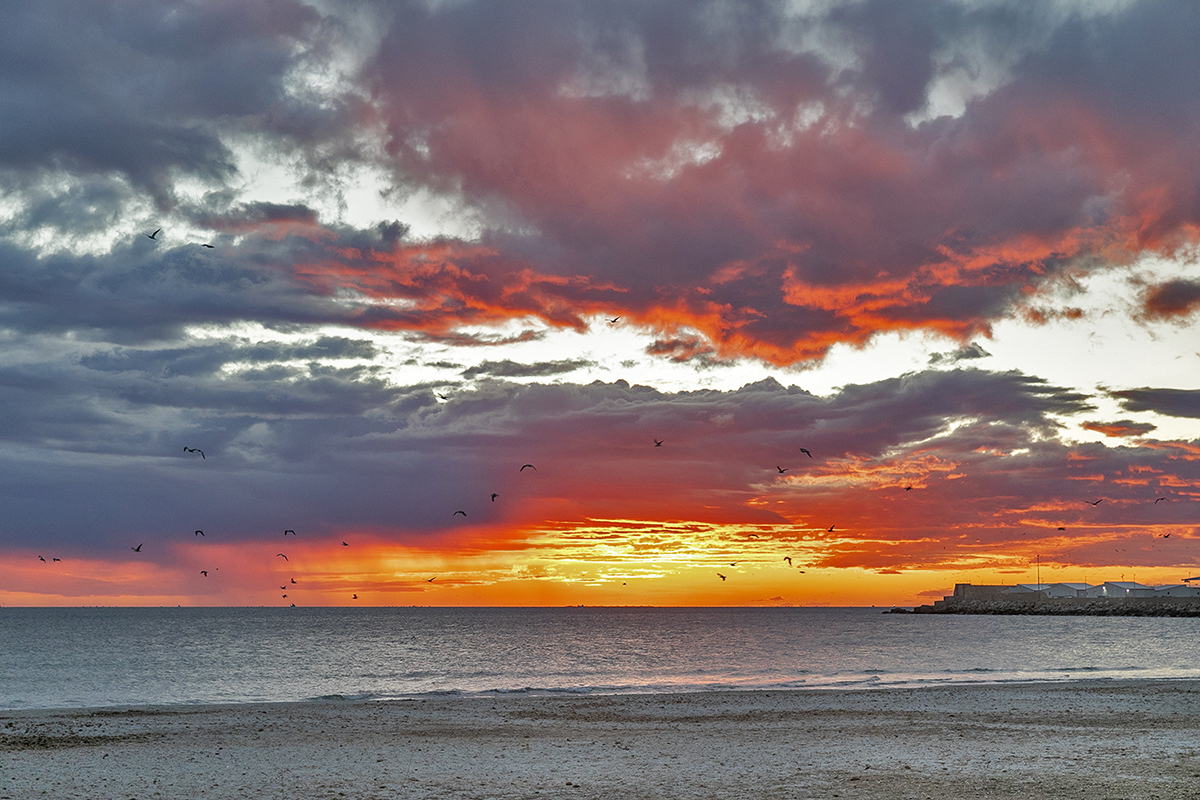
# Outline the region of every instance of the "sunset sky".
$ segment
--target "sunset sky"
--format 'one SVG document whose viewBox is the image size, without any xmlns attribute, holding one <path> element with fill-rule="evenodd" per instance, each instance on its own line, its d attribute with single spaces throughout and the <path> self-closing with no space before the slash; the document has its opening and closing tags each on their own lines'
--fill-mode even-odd
<svg viewBox="0 0 1200 800">
<path fill-rule="evenodd" d="M 1194 0 L 819 0 L 784 2 L 234 0 L 183 2 L 34 0 L 6 4 L 0 43 L 0 605 L 914 605 L 948 593 L 955 582 L 1019 583 L 1057 581 L 1172 583 L 1200 573 L 1200 14 Z"/>
</svg>

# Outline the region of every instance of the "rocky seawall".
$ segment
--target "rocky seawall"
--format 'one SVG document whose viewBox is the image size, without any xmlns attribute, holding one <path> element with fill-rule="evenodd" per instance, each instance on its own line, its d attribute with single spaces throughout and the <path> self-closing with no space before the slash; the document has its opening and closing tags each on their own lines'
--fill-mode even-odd
<svg viewBox="0 0 1200 800">
<path fill-rule="evenodd" d="M 1040 598 L 1034 599 L 1019 598 L 1009 599 L 992 598 L 982 599 L 962 599 L 950 598 L 914 608 L 894 608 L 886 613 L 929 614 L 1025 615 L 1200 617 L 1200 598 Z"/>
</svg>

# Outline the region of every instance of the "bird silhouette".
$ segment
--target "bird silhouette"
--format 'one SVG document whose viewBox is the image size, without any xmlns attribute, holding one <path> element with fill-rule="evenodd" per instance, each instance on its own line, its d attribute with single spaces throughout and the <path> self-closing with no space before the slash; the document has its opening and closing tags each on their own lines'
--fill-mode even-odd
<svg viewBox="0 0 1200 800">
<path fill-rule="evenodd" d="M 140 552 L 143 545 L 141 542 L 138 546 L 131 548 L 134 552 Z"/>
<path fill-rule="evenodd" d="M 45 563 L 46 561 L 44 557 L 39 555 L 38 558 L 41 562 Z"/>
<path fill-rule="evenodd" d="M 296 584 L 296 582 L 294 578 L 291 578 L 290 581 L 291 584 Z"/>
<path fill-rule="evenodd" d="M 493 492 L 492 494 L 491 492 L 491 502 L 493 502 L 494 504 L 495 499 L 499 496 L 498 493 Z"/>
<path fill-rule="evenodd" d="M 1057 530 L 1061 531 L 1065 531 L 1065 527 L 1058 527 Z"/>
<path fill-rule="evenodd" d="M 1084 501 L 1093 506 L 1098 506 L 1102 501 L 1103 503 L 1104 498 L 1102 498 L 1098 500 L 1093 502 L 1091 501 Z"/>
<path fill-rule="evenodd" d="M 1167 500 L 1169 498 L 1163 497 L 1159 497 L 1154 501 L 1154 505 L 1161 501 Z"/>
<path fill-rule="evenodd" d="M 607 319 L 609 324 L 615 324 L 621 318 L 619 315 L 618 317 L 611 318 Z"/>
<path fill-rule="evenodd" d="M 283 585 L 285 586 L 281 586 L 281 590 L 285 590 L 287 589 L 287 585 Z"/>
<path fill-rule="evenodd" d="M 352 595 L 352 599 L 353 599 L 357 600 L 358 598 L 357 594 L 356 593 Z"/>
<path fill-rule="evenodd" d="M 522 471 L 527 468 L 532 468 L 536 471 L 538 470 L 537 469 L 534 465 L 530 464 L 525 464 L 520 468 L 519 472 Z"/>
<path fill-rule="evenodd" d="M 52 557 L 52 561 L 55 562 L 61 562 L 61 559 L 56 557 Z"/>
<path fill-rule="evenodd" d="M 1170 538 L 1171 534 L 1169 533 L 1165 533 L 1167 534 L 1163 534 L 1161 538 L 1167 539 L 1165 538 Z"/>
<path fill-rule="evenodd" d="M 210 249 L 214 249 L 214 246 L 210 244 L 205 243 L 201 243 L 201 245 L 199 246 Z"/>
<path fill-rule="evenodd" d="M 276 553 L 277 557 L 282 557 L 286 560 L 284 561 L 289 561 L 288 557 L 285 554 L 281 553 Z"/>
<path fill-rule="evenodd" d="M 287 598 L 287 594 L 283 594 L 282 597 L 282 598 L 286 599 Z"/>
<path fill-rule="evenodd" d="M 291 529 L 286 529 L 283 534 L 286 538 L 286 535 L 291 534 L 294 536 L 296 535 L 295 531 Z"/>
<path fill-rule="evenodd" d="M 750 533 L 752 534 L 748 534 L 748 538 L 758 538 L 760 537 L 756 534 Z"/>
<path fill-rule="evenodd" d="M 737 562 L 730 562 L 730 566 L 732 567 L 736 567 L 737 566 Z"/>
<path fill-rule="evenodd" d="M 810 451 L 804 448 L 799 448 L 800 452 L 806 455 L 810 458 L 812 458 L 812 455 Z"/>
<path fill-rule="evenodd" d="M 783 474 L 790 470 L 790 468 L 782 468 L 777 465 L 776 466 L 777 471 L 779 474 Z"/>
<path fill-rule="evenodd" d="M 452 515 L 460 515 L 466 516 L 465 511 L 460 510 L 456 510 Z"/>
<path fill-rule="evenodd" d="M 194 535 L 203 536 L 205 535 L 203 531 L 201 530 L 196 530 L 194 534 Z"/>
<path fill-rule="evenodd" d="M 448 397 L 439 393 L 435 392 L 435 394 L 439 399 L 444 400 L 448 400 Z"/>
<path fill-rule="evenodd" d="M 155 240 L 158 234 L 162 229 L 160 228 L 156 230 L 151 234 L 145 234 L 149 239 Z"/>
<path fill-rule="evenodd" d="M 905 487 L 904 491 L 911 491 L 913 487 L 910 485 Z"/>
<path fill-rule="evenodd" d="M 827 529 L 827 532 L 834 532 L 835 527 L 836 526 L 832 525 Z"/>
<path fill-rule="evenodd" d="M 199 453 L 203 459 L 207 460 L 206 459 L 203 451 L 198 448 L 190 448 L 186 447 L 183 448 L 185 452 L 194 453 Z"/>
<path fill-rule="evenodd" d="M 662 440 L 654 439 L 654 446 L 657 447 L 661 447 L 664 441 L 665 440 Z"/>
<path fill-rule="evenodd" d="M 348 547 L 349 545 L 347 542 L 343 541 L 341 542 L 342 546 L 344 546 Z"/>
<path fill-rule="evenodd" d="M 435 580 L 436 576 L 430 578 L 425 582 L 432 582 Z"/>
<path fill-rule="evenodd" d="M 208 571 L 206 570 L 201 570 L 200 573 L 203 576 L 207 577 L 208 575 Z"/>
<path fill-rule="evenodd" d="M 789 566 L 792 566 L 792 558 L 786 556 L 782 558 L 787 562 Z"/>
<path fill-rule="evenodd" d="M 717 573 L 718 577 L 723 581 L 727 580 L 726 576 L 720 573 Z"/>
</svg>

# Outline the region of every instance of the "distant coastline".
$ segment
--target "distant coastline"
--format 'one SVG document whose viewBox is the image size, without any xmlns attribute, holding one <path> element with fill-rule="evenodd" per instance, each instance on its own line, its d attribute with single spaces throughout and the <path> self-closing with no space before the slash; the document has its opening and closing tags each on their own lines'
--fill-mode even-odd
<svg viewBox="0 0 1200 800">
<path fill-rule="evenodd" d="M 1150 586 L 1129 582 L 1107 582 L 1094 586 L 1083 584 L 1042 584 L 990 585 L 956 584 L 953 593 L 931 604 L 910 608 L 897 607 L 883 613 L 920 614 L 1078 616 L 1200 617 L 1200 586 L 1193 586 L 1187 583 L 1164 586 Z"/>
</svg>

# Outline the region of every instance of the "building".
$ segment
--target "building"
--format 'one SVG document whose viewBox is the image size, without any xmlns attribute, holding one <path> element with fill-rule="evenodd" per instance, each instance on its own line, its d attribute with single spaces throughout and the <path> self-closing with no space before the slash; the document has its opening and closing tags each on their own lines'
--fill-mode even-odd
<svg viewBox="0 0 1200 800">
<path fill-rule="evenodd" d="M 1093 586 L 1088 589 L 1086 596 L 1096 598 L 1120 598 L 1155 597 L 1155 591 L 1153 587 L 1135 582 L 1118 581 L 1114 582 L 1109 581 L 1097 586 Z"/>
<path fill-rule="evenodd" d="M 1083 598 L 1088 596 L 1087 592 L 1093 587 L 1085 583 L 1057 583 L 1050 585 L 1047 596 L 1054 598 Z"/>
<path fill-rule="evenodd" d="M 1186 597 L 1193 598 L 1200 597 L 1200 586 L 1184 584 L 1175 584 L 1154 587 L 1154 597 Z"/>
</svg>

